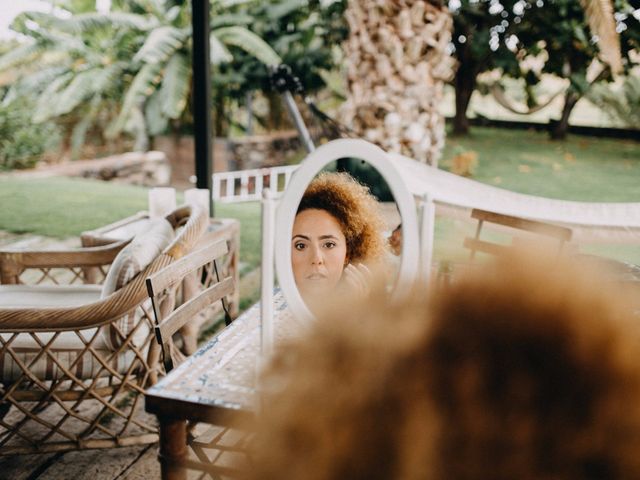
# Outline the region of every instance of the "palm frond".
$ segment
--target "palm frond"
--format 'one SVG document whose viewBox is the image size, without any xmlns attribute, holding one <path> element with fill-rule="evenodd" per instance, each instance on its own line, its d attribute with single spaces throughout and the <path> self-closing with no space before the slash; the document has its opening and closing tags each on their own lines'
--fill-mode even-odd
<svg viewBox="0 0 640 480">
<path fill-rule="evenodd" d="M 160 95 L 162 99 L 162 111 L 165 116 L 172 119 L 176 119 L 180 117 L 186 105 L 190 85 L 191 67 L 189 59 L 186 55 L 180 54 L 175 54 L 170 59 L 165 68 L 163 81 L 160 90 Z"/>
<path fill-rule="evenodd" d="M 38 95 L 58 77 L 68 71 L 68 66 L 53 66 L 23 76 L 11 84 L 2 101 L 2 105 L 7 105 L 16 99 L 22 97 L 33 97 Z"/>
<path fill-rule="evenodd" d="M 286 16 L 299 9 L 306 7 L 308 3 L 307 0 L 287 0 L 280 3 L 267 10 L 267 15 L 269 19 L 274 20 L 278 20 Z"/>
<path fill-rule="evenodd" d="M 144 102 L 145 98 L 151 95 L 159 82 L 161 77 L 160 73 L 164 65 L 160 63 L 146 63 L 136 75 L 128 89 L 124 97 L 122 108 L 118 116 L 108 127 L 106 135 L 111 138 L 115 136 L 123 130 L 128 120 L 132 110 Z"/>
<path fill-rule="evenodd" d="M 162 0 L 149 0 L 141 1 L 137 0 L 136 2 L 138 6 L 149 12 L 157 18 L 162 18 L 166 12 L 166 3 Z"/>
<path fill-rule="evenodd" d="M 212 17 L 210 24 L 210 28 L 213 29 L 219 28 L 225 26 L 246 26 L 250 24 L 255 21 L 255 17 L 247 14 L 241 13 L 226 14 L 216 15 Z"/>
<path fill-rule="evenodd" d="M 84 145 L 87 132 L 89 128 L 94 121 L 99 110 L 99 107 L 102 100 L 101 95 L 95 95 L 90 102 L 88 111 L 74 127 L 72 131 L 70 142 L 72 159 L 77 159 L 79 155 L 82 146 Z"/>
<path fill-rule="evenodd" d="M 254 3 L 258 3 L 258 0 L 213 0 L 211 3 L 212 10 L 225 10 L 236 6 Z"/>
<path fill-rule="evenodd" d="M 38 43 L 46 45 L 47 52 L 52 51 L 69 52 L 76 52 L 81 56 L 88 51 L 88 47 L 78 36 L 64 32 L 51 30 L 47 31 L 43 30 L 32 33 L 32 37 L 36 39 Z"/>
<path fill-rule="evenodd" d="M 69 113 L 75 109 L 82 103 L 93 95 L 96 82 L 100 81 L 104 73 L 98 69 L 90 69 L 75 74 L 73 78 L 66 88 L 50 100 L 54 103 L 53 112 L 55 116 L 63 115 Z"/>
<path fill-rule="evenodd" d="M 38 11 L 25 11 L 18 15 L 14 20 L 12 26 L 17 30 L 21 30 L 23 34 L 27 31 L 35 31 L 39 32 L 44 31 L 55 31 L 69 33 L 77 33 L 69 29 L 69 26 L 73 24 L 72 21 L 73 17 L 66 18 L 50 13 Z M 37 24 L 40 28 L 36 29 L 30 28 L 27 25 L 27 21 Z"/>
<path fill-rule="evenodd" d="M 20 65 L 27 64 L 39 56 L 46 48 L 46 46 L 37 42 L 25 44 L 9 51 L 0 57 L 0 72 Z"/>
<path fill-rule="evenodd" d="M 613 13 L 613 5 L 612 0 L 581 0 L 581 4 L 585 10 L 585 15 L 592 33 L 598 36 L 598 44 L 601 54 L 601 59 L 609 65 L 613 73 L 619 73 L 622 69 L 622 61 L 619 36 L 616 30 L 616 25 Z"/>
<path fill-rule="evenodd" d="M 162 110 L 162 98 L 159 91 L 156 91 L 150 96 L 145 105 L 145 117 L 149 134 L 153 136 L 163 134 L 169 126 L 169 119 L 164 114 Z"/>
<path fill-rule="evenodd" d="M 99 94 L 107 93 L 118 80 L 128 65 L 124 62 L 116 62 L 101 69 L 98 75 L 97 73 L 93 89 L 94 93 L 101 93 Z"/>
<path fill-rule="evenodd" d="M 134 135 L 134 140 L 133 151 L 144 151 L 148 150 L 149 146 L 148 130 L 144 114 L 139 106 L 134 106 L 131 111 L 128 119 L 125 125 L 124 130 Z"/>
<path fill-rule="evenodd" d="M 235 46 L 242 49 L 256 58 L 266 65 L 273 66 L 280 64 L 282 61 L 278 54 L 263 40 L 257 35 L 245 28 L 237 26 L 224 27 L 213 30 L 211 34 L 216 36 L 222 43 Z"/>
<path fill-rule="evenodd" d="M 177 20 L 180 15 L 182 8 L 178 5 L 174 5 L 168 9 L 164 15 L 165 23 L 173 24 Z"/>
<path fill-rule="evenodd" d="M 128 28 L 141 31 L 146 31 L 158 26 L 157 20 L 150 16 L 136 14 L 116 11 L 107 13 L 91 12 L 73 15 L 71 18 L 65 19 L 62 25 L 65 31 L 78 34 L 93 30 L 104 28 Z"/>
<path fill-rule="evenodd" d="M 210 36 L 210 60 L 213 65 L 218 65 L 222 63 L 226 63 L 232 61 L 233 57 L 226 47 L 222 43 L 217 37 L 216 35 L 212 34 Z"/>
<path fill-rule="evenodd" d="M 69 82 L 73 80 L 74 74 L 71 70 L 59 76 L 46 88 L 42 92 L 38 97 L 34 111 L 33 120 L 36 124 L 47 120 L 55 115 L 54 112 L 55 105 L 52 99 L 55 99 L 59 94 L 61 90 L 67 86 Z"/>
<path fill-rule="evenodd" d="M 170 26 L 162 26 L 152 30 L 143 45 L 133 58 L 134 62 L 156 63 L 166 61 L 175 51 L 183 46 L 190 32 Z"/>
</svg>

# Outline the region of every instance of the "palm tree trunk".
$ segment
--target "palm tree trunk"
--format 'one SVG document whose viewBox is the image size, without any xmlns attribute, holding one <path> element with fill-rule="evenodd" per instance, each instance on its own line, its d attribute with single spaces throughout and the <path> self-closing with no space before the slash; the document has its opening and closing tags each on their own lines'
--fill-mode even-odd
<svg viewBox="0 0 640 480">
<path fill-rule="evenodd" d="M 348 94 L 341 113 L 344 121 L 360 136 L 379 145 L 386 150 L 400 153 L 432 165 L 436 165 L 444 145 L 444 117 L 439 110 L 443 97 L 444 82 L 452 78 L 454 62 L 447 50 L 451 37 L 452 21 L 449 11 L 437 1 L 414 0 L 408 7 L 394 0 L 349 0 L 346 15 L 351 30 L 345 45 L 347 70 Z"/>
</svg>

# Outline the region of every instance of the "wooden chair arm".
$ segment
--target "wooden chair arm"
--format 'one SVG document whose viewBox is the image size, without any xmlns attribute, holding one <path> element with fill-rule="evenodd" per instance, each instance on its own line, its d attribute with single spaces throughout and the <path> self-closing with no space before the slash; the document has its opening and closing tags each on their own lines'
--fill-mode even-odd
<svg viewBox="0 0 640 480">
<path fill-rule="evenodd" d="M 128 244 L 131 240 L 126 240 L 105 246 L 63 250 L 0 250 L 0 262 L 12 262 L 25 268 L 40 267 L 63 267 L 86 266 L 97 266 L 107 264 L 112 262 L 122 248 Z"/>
<path fill-rule="evenodd" d="M 13 284 L 18 283 L 18 277 L 24 270 L 32 268 L 58 268 L 93 267 L 111 264 L 117 255 L 130 241 L 130 239 L 103 246 L 73 249 L 47 250 L 0 250 L 0 284 Z"/>
<path fill-rule="evenodd" d="M 130 311 L 147 298 L 145 283 L 146 276 L 159 270 L 173 261 L 171 257 L 162 253 L 148 268 L 135 277 L 123 288 L 102 299 L 85 305 L 70 307 L 14 307 L 0 308 L 0 332 L 28 332 L 77 330 L 96 327 L 110 323 Z"/>
</svg>

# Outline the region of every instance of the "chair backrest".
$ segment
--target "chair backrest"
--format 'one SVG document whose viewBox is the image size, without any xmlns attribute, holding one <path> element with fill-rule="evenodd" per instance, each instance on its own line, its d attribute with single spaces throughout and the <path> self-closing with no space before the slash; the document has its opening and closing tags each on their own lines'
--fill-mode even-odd
<svg viewBox="0 0 640 480">
<path fill-rule="evenodd" d="M 171 296 L 179 284 L 190 277 L 197 276 L 201 268 L 209 265 L 217 271 L 216 260 L 228 253 L 228 245 L 223 239 L 208 244 L 200 249 L 188 254 L 147 278 L 146 282 L 148 294 L 152 301 L 153 309 L 156 320 L 155 334 L 156 338 L 162 349 L 165 368 L 168 373 L 180 360 L 180 353 L 172 346 L 172 336 L 200 313 L 210 308 L 213 303 L 224 300 L 227 296 L 232 294 L 235 287 L 233 277 L 228 277 L 220 280 L 197 294 L 193 291 L 188 295 L 183 288 L 183 297 L 182 302 L 178 308 L 171 312 L 172 302 L 162 303 L 163 297 Z"/>
<path fill-rule="evenodd" d="M 522 218 L 479 209 L 473 209 L 471 217 L 478 221 L 476 229 L 475 237 L 466 237 L 464 241 L 464 247 L 470 249 L 471 253 L 471 259 L 475 258 L 476 251 L 492 255 L 502 255 L 514 245 L 509 245 L 501 244 L 482 239 L 480 237 L 484 224 L 489 223 L 506 227 L 514 233 L 519 230 L 528 232 L 532 234 L 546 237 L 558 243 L 558 253 L 561 252 L 566 242 L 570 242 L 572 237 L 572 231 L 570 228 L 540 221 L 526 219 Z"/>
</svg>

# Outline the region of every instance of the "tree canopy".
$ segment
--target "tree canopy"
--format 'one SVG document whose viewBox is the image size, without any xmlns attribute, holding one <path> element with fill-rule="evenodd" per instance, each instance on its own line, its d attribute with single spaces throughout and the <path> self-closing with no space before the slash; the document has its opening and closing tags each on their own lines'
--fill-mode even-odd
<svg viewBox="0 0 640 480">
<path fill-rule="evenodd" d="M 568 80 L 569 86 L 564 94 L 564 105 L 561 117 L 552 127 L 552 135 L 561 138 L 566 134 L 569 116 L 577 101 L 596 83 L 612 80 L 612 69 L 618 69 L 611 38 L 601 38 L 592 31 L 592 24 L 597 26 L 611 24 L 609 29 L 600 26 L 601 31 L 606 32 L 614 28 L 619 37 L 622 70 L 626 72 L 634 65 L 629 52 L 638 51 L 640 33 L 640 9 L 627 0 L 617 0 L 599 3 L 611 5 L 611 9 L 590 7 L 596 0 L 485 0 L 451 0 L 449 4 L 454 16 L 454 54 L 461 63 L 455 80 L 456 92 L 456 112 L 455 131 L 465 133 L 468 129 L 466 111 L 479 74 L 499 67 L 505 75 L 525 80 L 529 107 L 537 104 L 533 88 L 540 80 L 542 74 L 549 73 Z M 523 60 L 529 57 L 542 58 L 539 69 L 523 68 Z"/>
</svg>

